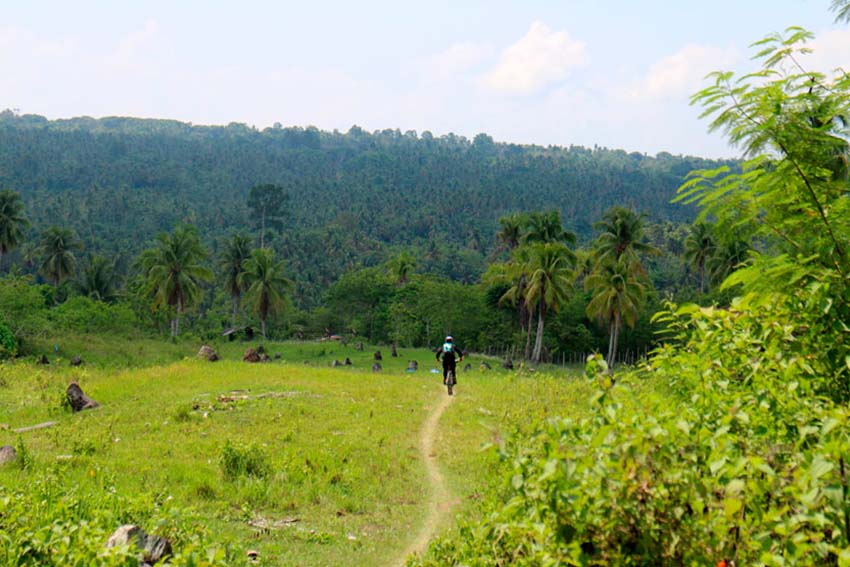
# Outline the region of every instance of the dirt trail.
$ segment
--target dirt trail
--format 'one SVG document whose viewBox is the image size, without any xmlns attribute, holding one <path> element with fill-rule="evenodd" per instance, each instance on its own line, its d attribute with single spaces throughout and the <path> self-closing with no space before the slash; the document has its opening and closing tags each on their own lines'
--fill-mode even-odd
<svg viewBox="0 0 850 567">
<path fill-rule="evenodd" d="M 436 454 L 434 448 L 435 437 L 440 419 L 444 411 L 451 403 L 454 397 L 444 395 L 438 405 L 430 414 L 423 425 L 420 437 L 420 449 L 425 463 L 431 490 L 431 494 L 428 505 L 428 515 L 415 540 L 409 545 L 395 565 L 403 567 L 411 554 L 424 552 L 430 540 L 436 531 L 444 514 L 448 512 L 452 504 L 451 495 L 446 486 L 436 460 Z"/>
</svg>

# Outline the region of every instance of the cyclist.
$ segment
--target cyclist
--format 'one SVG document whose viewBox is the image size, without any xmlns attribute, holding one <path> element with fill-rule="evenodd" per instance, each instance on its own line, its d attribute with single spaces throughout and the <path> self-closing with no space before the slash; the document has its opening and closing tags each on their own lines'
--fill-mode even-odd
<svg viewBox="0 0 850 567">
<path fill-rule="evenodd" d="M 448 371 L 451 370 L 455 377 L 455 383 L 457 383 L 456 358 L 457 355 L 459 361 L 463 361 L 463 353 L 461 349 L 454 344 L 452 336 L 447 336 L 444 343 L 441 348 L 437 350 L 436 359 L 439 361 L 442 355 L 443 375 L 443 384 L 446 384 Z"/>
</svg>

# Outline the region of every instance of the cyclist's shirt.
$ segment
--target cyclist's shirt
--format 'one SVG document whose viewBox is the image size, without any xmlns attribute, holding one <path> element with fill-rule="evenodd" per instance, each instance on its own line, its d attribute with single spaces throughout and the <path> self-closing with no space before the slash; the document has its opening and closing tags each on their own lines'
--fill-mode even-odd
<svg viewBox="0 0 850 567">
<path fill-rule="evenodd" d="M 445 342 L 436 354 L 436 359 L 440 361 L 441 355 L 444 363 L 451 363 L 455 362 L 455 357 L 463 357 L 463 351 L 453 343 Z"/>
</svg>

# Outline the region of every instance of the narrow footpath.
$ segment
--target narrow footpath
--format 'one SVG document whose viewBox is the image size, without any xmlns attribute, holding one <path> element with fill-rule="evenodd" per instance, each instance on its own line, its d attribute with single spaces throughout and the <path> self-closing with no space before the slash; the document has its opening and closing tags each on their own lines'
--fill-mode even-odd
<svg viewBox="0 0 850 567">
<path fill-rule="evenodd" d="M 443 518 L 450 509 L 452 504 L 451 495 L 447 488 L 437 463 L 434 448 L 435 436 L 437 432 L 439 421 L 444 411 L 452 402 L 454 398 L 443 393 L 442 399 L 430 414 L 424 423 L 420 436 L 420 450 L 426 466 L 427 475 L 431 490 L 431 495 L 429 499 L 427 517 L 417 536 L 404 552 L 395 564 L 400 567 L 404 566 L 408 557 L 413 554 L 424 552 Z"/>
</svg>

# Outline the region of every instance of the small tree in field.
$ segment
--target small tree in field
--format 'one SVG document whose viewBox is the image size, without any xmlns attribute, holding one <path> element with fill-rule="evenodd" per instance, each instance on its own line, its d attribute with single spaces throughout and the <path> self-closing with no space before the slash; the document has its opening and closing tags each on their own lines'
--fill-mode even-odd
<svg viewBox="0 0 850 567">
<path fill-rule="evenodd" d="M 294 288 L 294 283 L 283 275 L 284 269 L 283 262 L 275 263 L 274 251 L 266 249 L 257 249 L 252 252 L 250 258 L 245 264 L 245 270 L 239 278 L 240 283 L 246 291 L 246 299 L 252 306 L 254 311 L 261 319 L 263 338 L 267 340 L 267 321 L 270 316 L 274 316 L 283 308 L 285 291 Z"/>
</svg>

